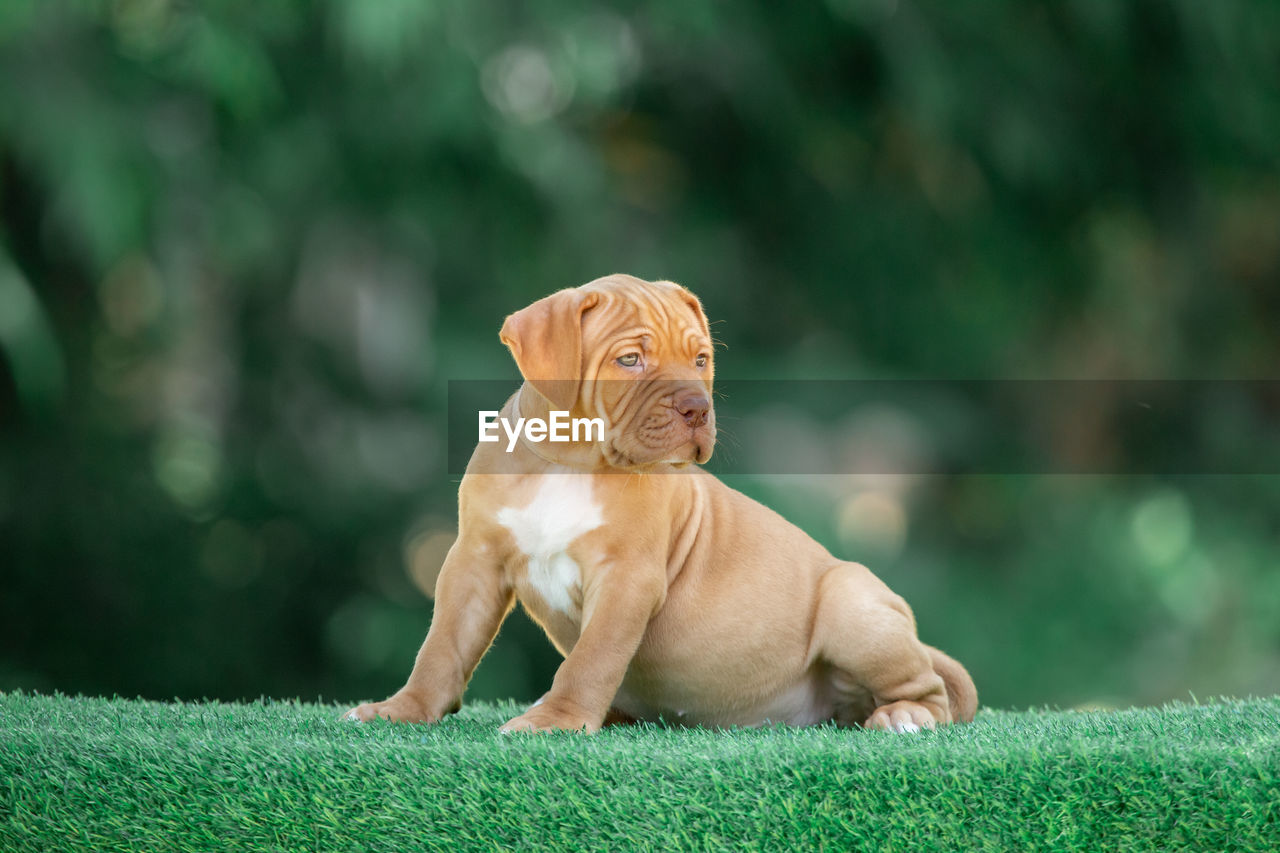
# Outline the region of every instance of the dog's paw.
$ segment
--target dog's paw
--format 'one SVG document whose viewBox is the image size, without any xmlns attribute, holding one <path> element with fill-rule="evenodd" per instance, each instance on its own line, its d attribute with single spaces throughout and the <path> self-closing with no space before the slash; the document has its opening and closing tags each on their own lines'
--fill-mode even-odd
<svg viewBox="0 0 1280 853">
<path fill-rule="evenodd" d="M 576 731 L 591 734 L 600 729 L 602 721 L 591 717 L 580 709 L 567 703 L 548 701 L 544 699 L 539 700 L 525 712 L 507 722 L 499 730 L 502 734 L 546 732 L 558 730 Z"/>
<path fill-rule="evenodd" d="M 441 715 L 431 714 L 422 702 L 409 695 L 397 694 L 384 701 L 372 703 L 364 703 L 351 709 L 342 715 L 342 719 L 354 722 L 366 722 L 378 719 L 382 719 L 394 722 L 419 723 L 433 723 L 439 721 Z"/>
<path fill-rule="evenodd" d="M 924 729 L 934 729 L 939 721 L 935 717 L 928 707 L 920 703 L 903 700 L 878 707 L 864 723 L 864 728 L 875 729 L 900 733 L 914 733 Z"/>
</svg>

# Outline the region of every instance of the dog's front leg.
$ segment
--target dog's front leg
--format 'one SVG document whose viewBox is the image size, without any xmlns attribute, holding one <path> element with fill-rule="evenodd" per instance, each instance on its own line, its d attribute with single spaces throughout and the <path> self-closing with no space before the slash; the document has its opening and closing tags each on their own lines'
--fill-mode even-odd
<svg viewBox="0 0 1280 853">
<path fill-rule="evenodd" d="M 436 722 L 446 714 L 458 709 L 467 682 L 482 656 L 492 642 L 502 622 L 514 603 L 514 593 L 503 577 L 501 567 L 483 542 L 473 542 L 460 538 L 452 547 L 445 559 L 435 588 L 435 604 L 431 626 L 405 686 L 385 701 L 360 705 L 347 713 L 348 720 L 364 721 L 380 718 L 403 722 Z"/>
<path fill-rule="evenodd" d="M 578 639 L 557 671 L 550 691 L 524 713 L 507 722 L 501 729 L 502 733 L 547 731 L 559 729 L 593 733 L 599 730 L 651 619 L 665 598 L 666 584 L 661 568 L 644 576 L 632 566 L 624 570 L 615 567 L 599 572 L 584 589 L 583 625 Z"/>
</svg>

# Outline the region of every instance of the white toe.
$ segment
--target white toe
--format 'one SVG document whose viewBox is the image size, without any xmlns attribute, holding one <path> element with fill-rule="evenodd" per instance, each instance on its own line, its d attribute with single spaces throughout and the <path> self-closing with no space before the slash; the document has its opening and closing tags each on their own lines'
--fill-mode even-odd
<svg viewBox="0 0 1280 853">
<path fill-rule="evenodd" d="M 895 732 L 902 733 L 915 733 L 920 731 L 920 727 L 916 724 L 910 721 L 906 721 L 895 725 L 893 729 Z"/>
</svg>

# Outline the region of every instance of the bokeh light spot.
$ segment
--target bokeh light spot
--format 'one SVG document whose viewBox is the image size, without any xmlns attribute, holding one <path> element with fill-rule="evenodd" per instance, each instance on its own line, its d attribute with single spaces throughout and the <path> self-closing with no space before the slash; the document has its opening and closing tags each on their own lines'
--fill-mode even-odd
<svg viewBox="0 0 1280 853">
<path fill-rule="evenodd" d="M 1179 492 L 1172 490 L 1164 490 L 1148 497 L 1137 506 L 1133 513 L 1131 525 L 1132 536 L 1141 555 L 1152 565 L 1165 566 L 1173 563 L 1186 553 L 1192 541 L 1193 525 L 1191 512 L 1185 497 Z"/>
<path fill-rule="evenodd" d="M 456 532 L 450 529 L 446 530 L 437 528 L 426 530 L 410 538 L 405 549 L 405 559 L 409 575 L 416 587 L 429 597 L 433 596 L 436 581 L 446 556 L 457 538 Z"/>
<path fill-rule="evenodd" d="M 836 518 L 837 533 L 845 547 L 855 554 L 869 550 L 873 552 L 873 556 L 883 559 L 895 557 L 901 553 L 906 541 L 908 526 L 908 516 L 901 500 L 894 496 L 879 492 L 868 491 L 852 496 L 839 505 Z"/>
<path fill-rule="evenodd" d="M 211 439 L 196 432 L 181 431 L 164 435 L 157 443 L 153 455 L 153 467 L 157 481 L 176 502 L 188 508 L 197 509 L 207 504 L 214 492 L 221 462 L 221 451 Z"/>
<path fill-rule="evenodd" d="M 545 120 L 561 111 L 571 100 L 574 87 L 573 78 L 566 74 L 557 74 L 546 52 L 531 45 L 522 44 L 511 46 L 488 61 L 483 70 L 482 83 L 485 94 L 490 103 L 503 114 L 523 123 L 533 123 Z"/>
</svg>

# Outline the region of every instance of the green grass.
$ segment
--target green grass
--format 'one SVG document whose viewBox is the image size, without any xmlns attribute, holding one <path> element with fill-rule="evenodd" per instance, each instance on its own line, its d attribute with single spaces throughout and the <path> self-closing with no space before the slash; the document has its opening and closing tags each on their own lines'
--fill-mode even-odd
<svg viewBox="0 0 1280 853">
<path fill-rule="evenodd" d="M 517 707 L 473 704 L 437 727 L 347 723 L 337 720 L 338 707 L 289 702 L 175 704 L 0 693 L 0 850 L 214 850 L 218 849 L 439 850 L 547 847 L 608 850 L 871 849 L 1268 849 L 1280 845 L 1280 697 L 1113 712 L 982 712 L 972 725 L 912 735 L 820 728 L 717 731 L 640 727 L 608 730 L 594 737 L 567 734 L 505 737 L 494 731 Z"/>
</svg>

